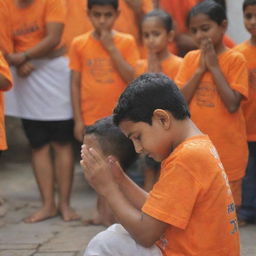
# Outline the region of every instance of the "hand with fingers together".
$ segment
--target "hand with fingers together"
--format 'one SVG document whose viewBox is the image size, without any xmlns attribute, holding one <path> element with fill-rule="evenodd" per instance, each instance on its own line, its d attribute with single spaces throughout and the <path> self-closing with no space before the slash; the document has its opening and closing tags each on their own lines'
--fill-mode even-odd
<svg viewBox="0 0 256 256">
<path fill-rule="evenodd" d="M 210 70 L 214 68 L 218 68 L 219 67 L 218 58 L 214 47 L 211 39 L 209 38 L 207 38 L 203 41 L 202 46 L 203 44 L 202 48 L 204 56 L 205 64 L 208 70 Z"/>
<path fill-rule="evenodd" d="M 82 145 L 81 154 L 81 159 L 80 163 L 84 170 L 84 175 L 89 184 L 92 186 L 99 195 L 105 196 L 114 191 L 119 189 L 119 183 L 122 177 L 123 172 L 119 164 L 115 158 L 111 156 L 105 157 L 95 150 L 96 149 L 86 147 L 86 145 Z"/>
</svg>

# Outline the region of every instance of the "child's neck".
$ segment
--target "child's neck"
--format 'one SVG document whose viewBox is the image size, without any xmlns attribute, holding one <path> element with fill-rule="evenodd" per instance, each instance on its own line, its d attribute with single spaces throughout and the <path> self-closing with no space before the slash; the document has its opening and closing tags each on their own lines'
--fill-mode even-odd
<svg viewBox="0 0 256 256">
<path fill-rule="evenodd" d="M 157 53 L 157 58 L 158 56 L 159 61 L 163 61 L 168 58 L 171 54 L 166 47 L 165 49 Z"/>
<path fill-rule="evenodd" d="M 178 145 L 182 143 L 186 140 L 192 137 L 196 136 L 203 135 L 203 134 L 193 122 L 191 119 L 186 119 L 178 122 L 177 125 L 176 129 L 178 132 L 177 137 L 176 135 L 176 140 L 173 144 L 173 149 L 177 147 Z"/>
<path fill-rule="evenodd" d="M 256 46 L 256 36 L 252 36 L 250 39 L 250 41 L 251 45 Z"/>
<path fill-rule="evenodd" d="M 219 55 L 226 51 L 228 49 L 222 41 L 220 44 L 215 46 L 215 50 L 217 55 Z"/>
</svg>

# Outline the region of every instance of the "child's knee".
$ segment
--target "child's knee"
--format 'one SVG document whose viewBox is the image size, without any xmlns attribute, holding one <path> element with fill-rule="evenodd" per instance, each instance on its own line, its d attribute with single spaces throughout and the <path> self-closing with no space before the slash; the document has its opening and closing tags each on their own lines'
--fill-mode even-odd
<svg viewBox="0 0 256 256">
<path fill-rule="evenodd" d="M 133 243 L 135 244 L 135 242 L 123 228 L 120 224 L 115 224 L 111 226 L 106 230 L 96 235 L 89 243 L 85 251 L 84 256 L 91 256 L 102 255 L 106 256 L 123 255 L 122 253 L 125 251 L 128 244 Z"/>
</svg>

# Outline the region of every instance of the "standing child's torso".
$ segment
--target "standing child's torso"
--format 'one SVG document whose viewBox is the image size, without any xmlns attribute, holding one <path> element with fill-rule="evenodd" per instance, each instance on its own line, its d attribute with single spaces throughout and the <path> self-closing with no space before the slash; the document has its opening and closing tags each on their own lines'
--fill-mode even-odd
<svg viewBox="0 0 256 256">
<path fill-rule="evenodd" d="M 221 98 L 216 85 L 210 72 L 206 72 L 203 76 L 196 90 L 194 95 L 189 104 L 192 120 L 194 121 L 201 131 L 209 135 L 217 149 L 226 171 L 231 180 L 236 180 L 241 178 L 244 174 L 248 154 L 246 138 L 245 122 L 241 107 L 234 113 L 230 113 L 227 109 Z M 248 93 L 248 74 L 245 61 L 242 55 L 232 50 L 228 50 L 221 54 L 218 58 L 220 68 L 227 82 L 232 89 L 240 93 L 243 97 L 247 97 Z M 185 85 L 191 78 L 195 72 L 199 64 L 200 58 L 200 51 L 198 50 L 189 53 L 185 58 L 176 78 L 177 84 L 181 87 Z"/>
</svg>

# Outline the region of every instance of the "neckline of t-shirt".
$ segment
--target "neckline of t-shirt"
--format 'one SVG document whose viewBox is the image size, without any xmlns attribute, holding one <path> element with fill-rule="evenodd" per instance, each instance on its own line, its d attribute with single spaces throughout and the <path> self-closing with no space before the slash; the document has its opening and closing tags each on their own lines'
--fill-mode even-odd
<svg viewBox="0 0 256 256">
<path fill-rule="evenodd" d="M 172 153 L 173 154 L 176 150 L 180 150 L 178 149 L 184 146 L 184 145 L 193 141 L 201 139 L 199 140 L 209 140 L 209 136 L 206 134 L 199 134 L 197 135 L 192 136 L 188 138 L 187 138 L 176 147 Z"/>
</svg>

